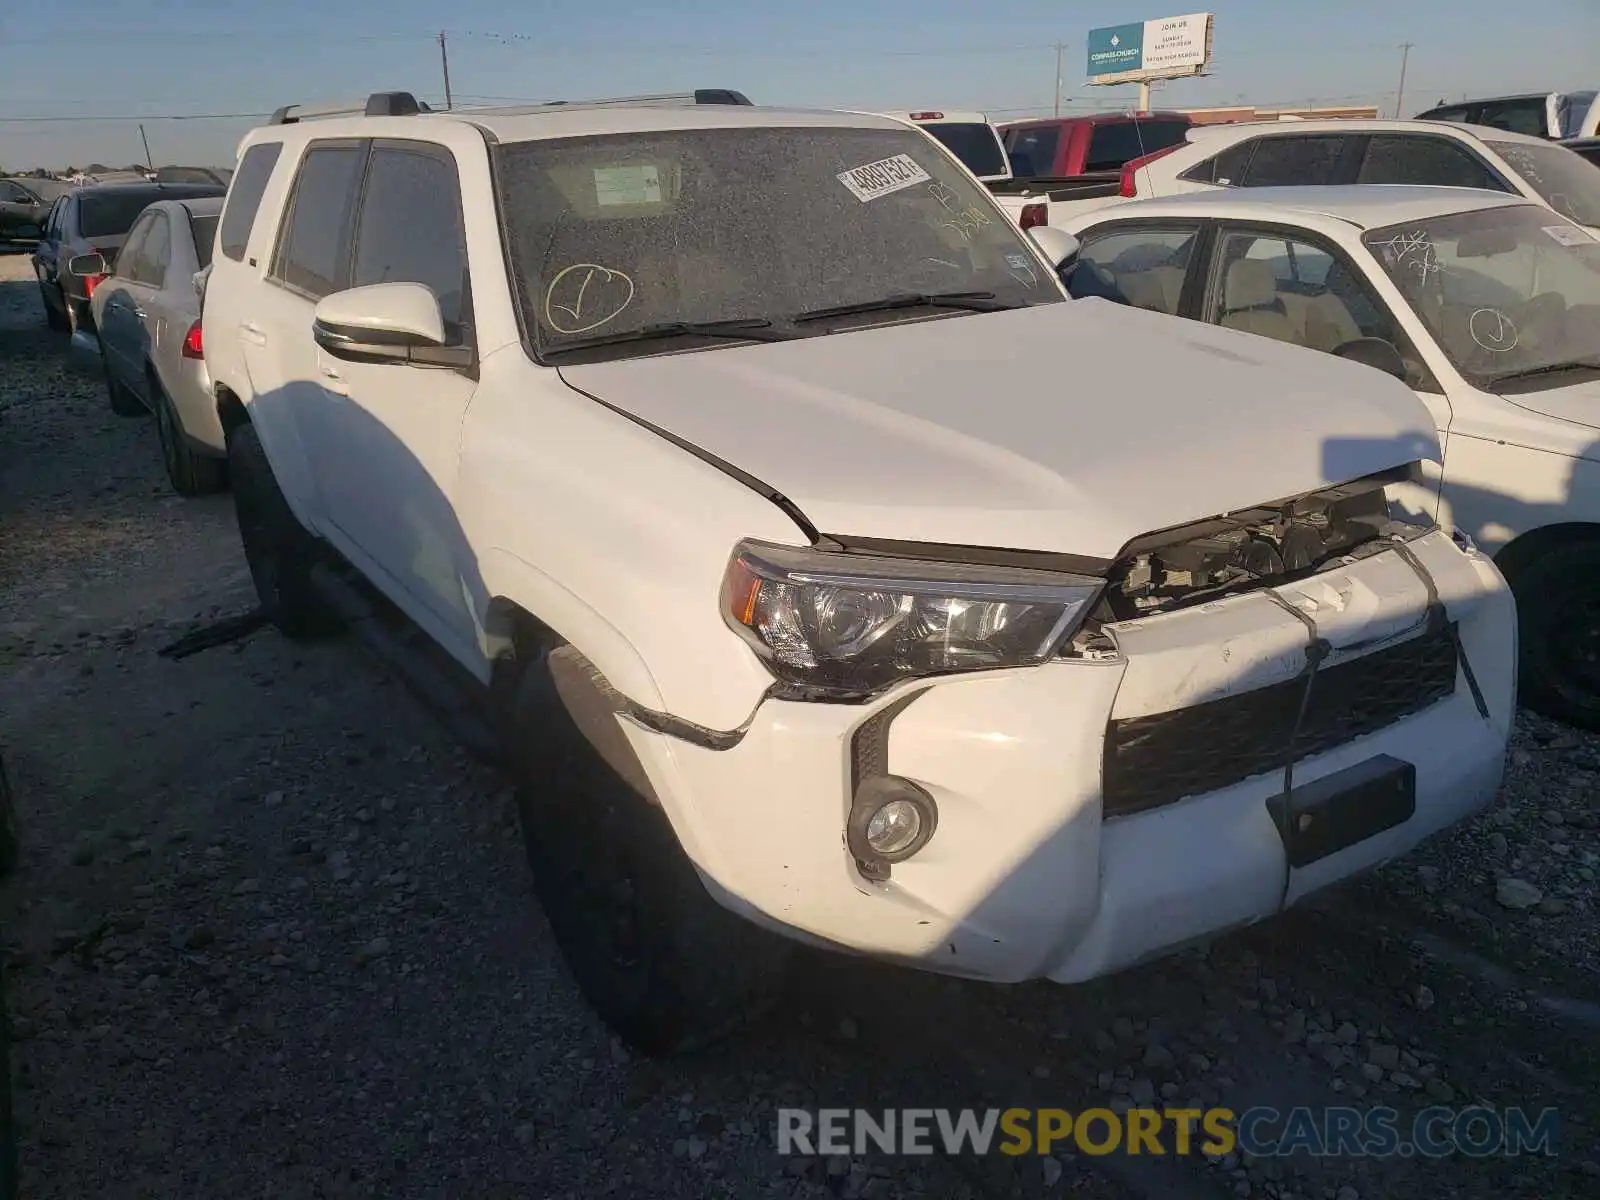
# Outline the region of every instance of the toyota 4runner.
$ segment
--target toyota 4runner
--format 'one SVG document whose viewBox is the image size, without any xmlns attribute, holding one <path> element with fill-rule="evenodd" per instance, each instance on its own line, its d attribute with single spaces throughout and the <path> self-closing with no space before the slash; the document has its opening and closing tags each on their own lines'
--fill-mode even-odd
<svg viewBox="0 0 1600 1200">
<path fill-rule="evenodd" d="M 1236 332 L 1066 296 L 1057 277 L 1074 244 L 1061 230 L 1019 231 L 946 150 L 901 122 L 869 115 L 756 108 L 735 94 L 433 114 L 391 92 L 352 116 L 283 113 L 243 139 L 205 296 L 203 345 L 227 442 L 242 542 L 265 612 L 291 637 L 336 629 L 350 586 L 399 611 L 482 689 L 515 777 L 534 883 L 568 966 L 597 1010 L 633 1045 L 660 1052 L 703 1040 L 761 1009 L 797 940 L 979 980 L 1080 982 L 1277 913 L 1310 892 L 1388 860 L 1489 802 L 1498 788 L 1515 698 L 1514 605 L 1495 567 L 1458 534 L 1405 520 L 1405 498 L 1439 450 L 1430 417 L 1401 383 L 1363 366 Z"/>
</svg>

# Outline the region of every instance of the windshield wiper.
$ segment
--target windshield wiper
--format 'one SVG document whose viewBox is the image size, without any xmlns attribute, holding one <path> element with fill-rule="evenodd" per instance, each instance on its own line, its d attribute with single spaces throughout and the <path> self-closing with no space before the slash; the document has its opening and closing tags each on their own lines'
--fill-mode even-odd
<svg viewBox="0 0 1600 1200">
<path fill-rule="evenodd" d="M 833 317 L 917 307 L 942 307 L 979 312 L 1007 310 L 1019 307 L 1015 304 L 996 300 L 992 291 L 951 291 L 935 293 L 910 293 L 896 294 L 877 300 L 807 310 L 795 315 L 791 320 L 796 323 L 825 319 Z"/>
<path fill-rule="evenodd" d="M 542 356 L 549 357 L 596 347 L 689 336 L 750 341 L 774 341 L 791 339 L 800 335 L 774 329 L 772 321 L 761 318 L 740 318 L 705 322 L 665 322 L 650 324 L 636 329 L 564 340 L 558 345 L 540 348 Z"/>
<path fill-rule="evenodd" d="M 1528 379 L 1550 374 L 1580 370 L 1600 370 L 1600 357 L 1581 360 L 1572 360 L 1498 374 L 1492 377 L 1489 382 L 1494 385 Z"/>
</svg>

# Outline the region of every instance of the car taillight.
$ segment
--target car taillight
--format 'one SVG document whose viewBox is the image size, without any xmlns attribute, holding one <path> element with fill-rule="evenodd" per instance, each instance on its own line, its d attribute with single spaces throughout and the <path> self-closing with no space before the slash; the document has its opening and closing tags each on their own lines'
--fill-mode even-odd
<svg viewBox="0 0 1600 1200">
<path fill-rule="evenodd" d="M 197 320 L 192 323 L 187 332 L 182 345 L 182 357 L 192 359 L 203 359 L 203 339 L 201 322 Z"/>
<path fill-rule="evenodd" d="M 1048 205 L 1044 203 L 1031 203 L 1023 206 L 1019 218 L 1019 225 L 1022 230 L 1048 225 Z"/>
<path fill-rule="evenodd" d="M 1122 167 L 1118 195 L 1123 198 L 1133 198 L 1137 197 L 1136 174 L 1137 170 L 1164 156 L 1181 148 L 1187 143 L 1177 143 L 1139 158 L 1130 161 Z"/>
<path fill-rule="evenodd" d="M 86 299 L 91 298 L 98 285 L 107 277 L 103 275 L 89 275 L 82 278 L 84 293 Z"/>
</svg>

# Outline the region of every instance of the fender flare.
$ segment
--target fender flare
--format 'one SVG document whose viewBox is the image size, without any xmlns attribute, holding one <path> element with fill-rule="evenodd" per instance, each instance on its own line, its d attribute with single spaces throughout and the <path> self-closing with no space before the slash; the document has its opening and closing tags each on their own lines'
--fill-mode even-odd
<svg viewBox="0 0 1600 1200">
<path fill-rule="evenodd" d="M 648 710 L 663 711 L 666 706 L 658 683 L 639 651 L 605 616 L 546 573 L 507 550 L 496 547 L 483 552 L 478 563 L 488 605 L 481 621 L 485 655 L 491 659 L 511 635 L 512 606 L 523 608 L 582 654 L 618 693 Z"/>
</svg>

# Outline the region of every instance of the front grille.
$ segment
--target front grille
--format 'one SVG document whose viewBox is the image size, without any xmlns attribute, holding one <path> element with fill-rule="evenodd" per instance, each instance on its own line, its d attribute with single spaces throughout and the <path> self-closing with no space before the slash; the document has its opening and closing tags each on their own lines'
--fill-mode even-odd
<svg viewBox="0 0 1600 1200">
<path fill-rule="evenodd" d="M 1104 755 L 1104 813 L 1107 818 L 1149 810 L 1192 795 L 1210 792 L 1266 772 L 1283 770 L 1305 683 L 1305 676 L 1179 710 L 1109 722 Z M 1295 759 L 1305 759 L 1386 727 L 1453 694 L 1457 676 L 1457 652 L 1453 626 L 1431 621 L 1428 630 L 1416 638 L 1316 672 L 1311 698 L 1295 744 Z"/>
</svg>

